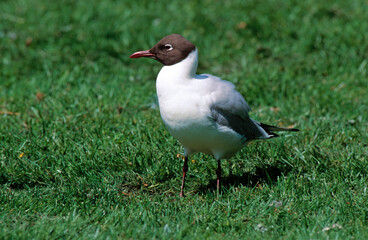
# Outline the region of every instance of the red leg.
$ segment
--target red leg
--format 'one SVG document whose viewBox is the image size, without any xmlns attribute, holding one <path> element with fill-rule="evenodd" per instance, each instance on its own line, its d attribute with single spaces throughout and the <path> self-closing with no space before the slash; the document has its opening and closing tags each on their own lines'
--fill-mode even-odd
<svg viewBox="0 0 368 240">
<path fill-rule="evenodd" d="M 188 170 L 188 157 L 186 157 L 184 158 L 183 171 L 183 175 L 181 188 L 180 197 L 184 197 L 184 191 L 185 179 L 186 173 Z"/>
<path fill-rule="evenodd" d="M 220 159 L 216 161 L 218 161 L 218 167 L 216 172 L 217 176 L 217 191 L 219 192 L 221 181 L 220 183 L 221 179 L 221 164 Z"/>
</svg>

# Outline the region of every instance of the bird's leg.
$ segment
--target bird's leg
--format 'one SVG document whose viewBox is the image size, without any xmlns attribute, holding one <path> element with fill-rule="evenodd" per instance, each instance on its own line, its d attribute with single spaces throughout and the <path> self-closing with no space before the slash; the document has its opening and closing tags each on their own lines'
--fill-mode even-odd
<svg viewBox="0 0 368 240">
<path fill-rule="evenodd" d="M 183 169 L 183 175 L 181 188 L 180 197 L 184 197 L 184 189 L 185 181 L 186 173 L 188 170 L 188 156 L 185 156 L 184 160 Z"/>
<path fill-rule="evenodd" d="M 219 193 L 220 188 L 221 172 L 221 164 L 220 159 L 216 160 L 218 161 L 218 167 L 216 171 L 217 177 L 217 193 Z"/>
</svg>

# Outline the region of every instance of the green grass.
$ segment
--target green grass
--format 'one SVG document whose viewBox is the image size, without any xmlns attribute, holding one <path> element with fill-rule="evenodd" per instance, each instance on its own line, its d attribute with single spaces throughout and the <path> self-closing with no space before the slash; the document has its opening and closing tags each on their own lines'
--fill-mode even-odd
<svg viewBox="0 0 368 240">
<path fill-rule="evenodd" d="M 205 239 L 368 239 L 368 139 L 367 135 L 368 89 L 368 6 L 365 0 L 345 1 L 255 1 L 170 1 L 51 1 L 3 0 L 0 4 L 0 239 Z M 191 157 L 184 200 L 179 198 L 182 162 L 177 156 L 183 149 L 166 131 L 160 118 L 155 91 L 155 79 L 161 65 L 154 61 L 145 59 L 129 60 L 130 53 L 148 48 L 169 33 L 180 33 L 199 46 L 199 72 L 217 75 L 234 83 L 253 109 L 252 117 L 265 123 L 299 127 L 301 132 L 270 140 L 254 142 L 230 160 L 223 161 L 224 181 L 221 194 L 217 200 L 215 188 L 216 164 L 212 157 L 200 154 Z"/>
</svg>

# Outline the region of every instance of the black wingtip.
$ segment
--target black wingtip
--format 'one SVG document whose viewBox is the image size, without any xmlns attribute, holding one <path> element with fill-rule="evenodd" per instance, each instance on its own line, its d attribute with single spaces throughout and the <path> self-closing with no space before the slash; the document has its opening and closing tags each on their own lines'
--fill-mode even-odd
<svg viewBox="0 0 368 240">
<path fill-rule="evenodd" d="M 295 128 L 293 128 L 289 130 L 293 131 L 298 132 L 301 130 Z"/>
</svg>

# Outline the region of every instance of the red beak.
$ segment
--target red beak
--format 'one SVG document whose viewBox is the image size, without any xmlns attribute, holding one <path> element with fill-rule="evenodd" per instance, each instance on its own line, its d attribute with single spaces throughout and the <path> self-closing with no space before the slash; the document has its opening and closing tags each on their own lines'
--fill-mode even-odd
<svg viewBox="0 0 368 240">
<path fill-rule="evenodd" d="M 130 58 L 134 58 L 147 57 L 154 57 L 155 55 L 148 50 L 144 50 L 146 51 L 140 51 L 133 53 L 130 57 Z"/>
</svg>

